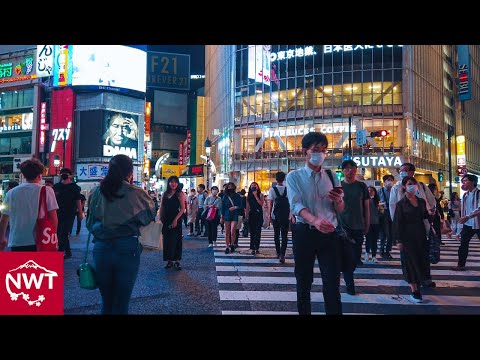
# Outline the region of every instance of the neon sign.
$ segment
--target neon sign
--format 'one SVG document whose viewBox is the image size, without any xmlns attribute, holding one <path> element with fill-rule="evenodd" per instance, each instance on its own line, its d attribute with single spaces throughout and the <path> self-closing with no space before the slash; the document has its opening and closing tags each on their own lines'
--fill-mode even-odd
<svg viewBox="0 0 480 360">
<path fill-rule="evenodd" d="M 402 47 L 404 46 L 402 45 L 323 45 L 323 53 L 325 54 L 335 52 L 346 52 L 360 50 L 365 50 L 377 48 L 383 48 L 383 46 L 385 46 L 391 48 L 395 46 Z"/>
</svg>

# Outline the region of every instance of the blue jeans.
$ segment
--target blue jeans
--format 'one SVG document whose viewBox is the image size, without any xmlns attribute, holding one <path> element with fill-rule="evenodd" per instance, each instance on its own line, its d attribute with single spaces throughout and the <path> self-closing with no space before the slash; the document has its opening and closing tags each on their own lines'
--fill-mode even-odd
<svg viewBox="0 0 480 360">
<path fill-rule="evenodd" d="M 96 271 L 96 278 L 102 298 L 102 307 L 101 314 L 128 314 L 128 308 L 130 299 L 137 276 L 140 263 L 140 255 L 142 251 L 142 247 L 137 237 L 124 237 L 111 240 L 104 240 L 94 239 L 93 257 Z"/>
</svg>

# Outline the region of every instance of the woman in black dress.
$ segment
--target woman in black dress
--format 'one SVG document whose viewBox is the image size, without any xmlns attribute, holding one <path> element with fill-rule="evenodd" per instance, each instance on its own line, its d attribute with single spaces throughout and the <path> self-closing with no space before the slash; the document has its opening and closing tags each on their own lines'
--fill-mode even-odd
<svg viewBox="0 0 480 360">
<path fill-rule="evenodd" d="M 167 261 L 166 270 L 173 267 L 177 270 L 181 270 L 180 262 L 182 253 L 182 234 L 181 219 L 185 210 L 185 196 L 180 187 L 179 186 L 179 180 L 177 176 L 172 176 L 168 178 L 167 184 L 167 189 L 164 193 L 161 199 L 160 214 L 160 218 L 163 225 L 162 229 L 163 239 L 163 260 Z"/>
<path fill-rule="evenodd" d="M 429 258 L 426 249 L 428 249 L 427 242 L 427 236 L 423 219 L 428 218 L 428 212 L 426 208 L 426 203 L 423 199 L 416 196 L 418 189 L 417 181 L 412 177 L 407 177 L 402 178 L 402 188 L 405 195 L 396 205 L 393 223 L 393 235 L 399 248 L 403 274 L 406 281 L 409 283 L 411 290 L 410 299 L 417 303 L 422 302 L 422 296 L 420 292 L 420 284 L 426 280 L 426 276 L 429 264 Z"/>
<path fill-rule="evenodd" d="M 250 250 L 252 250 L 252 255 L 259 254 L 259 249 L 261 236 L 261 232 L 263 221 L 263 211 L 264 197 L 261 192 L 259 185 L 255 182 L 252 182 L 249 188 L 248 196 L 247 197 L 246 214 L 249 226 L 250 234 Z"/>
</svg>

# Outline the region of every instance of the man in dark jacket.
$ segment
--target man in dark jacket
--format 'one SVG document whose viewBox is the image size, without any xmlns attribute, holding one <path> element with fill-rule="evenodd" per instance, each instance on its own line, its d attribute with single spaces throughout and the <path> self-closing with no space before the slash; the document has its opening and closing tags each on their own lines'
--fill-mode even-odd
<svg viewBox="0 0 480 360">
<path fill-rule="evenodd" d="M 60 171 L 61 182 L 55 184 L 53 188 L 59 208 L 57 211 L 58 221 L 58 227 L 57 231 L 59 247 L 59 251 L 64 252 L 64 258 L 67 259 L 72 257 L 69 239 L 69 231 L 71 231 L 76 214 L 78 211 L 78 216 L 77 220 L 81 221 L 84 217 L 82 209 L 80 187 L 73 182 L 72 177 L 72 171 L 67 168 L 62 168 Z"/>
</svg>

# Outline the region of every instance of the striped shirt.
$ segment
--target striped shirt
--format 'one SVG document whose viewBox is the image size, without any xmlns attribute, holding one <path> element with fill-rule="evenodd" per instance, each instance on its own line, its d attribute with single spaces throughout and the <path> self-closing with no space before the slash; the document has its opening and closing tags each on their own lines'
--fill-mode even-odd
<svg viewBox="0 0 480 360">
<path fill-rule="evenodd" d="M 471 192 L 469 191 L 464 194 L 462 204 L 461 217 L 469 216 L 473 215 L 477 215 L 465 222 L 464 225 L 470 226 L 474 229 L 480 229 L 479 222 L 480 206 L 479 201 L 480 195 L 480 191 L 478 188 L 474 188 Z"/>
</svg>

